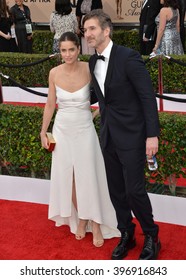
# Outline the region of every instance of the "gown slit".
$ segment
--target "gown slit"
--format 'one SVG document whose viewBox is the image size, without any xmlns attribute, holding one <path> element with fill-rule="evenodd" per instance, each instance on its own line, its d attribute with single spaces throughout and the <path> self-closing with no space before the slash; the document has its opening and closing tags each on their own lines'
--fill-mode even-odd
<svg viewBox="0 0 186 280">
<path fill-rule="evenodd" d="M 76 188 L 75 180 L 74 169 L 73 170 L 72 185 L 72 203 L 74 206 L 77 212 L 78 207 L 77 203 Z"/>
</svg>

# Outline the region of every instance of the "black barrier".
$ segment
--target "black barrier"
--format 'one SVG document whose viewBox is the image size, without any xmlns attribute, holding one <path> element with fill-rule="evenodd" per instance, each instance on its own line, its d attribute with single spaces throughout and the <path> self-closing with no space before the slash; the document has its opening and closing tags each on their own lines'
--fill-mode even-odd
<svg viewBox="0 0 186 280">
<path fill-rule="evenodd" d="M 47 95 L 49 94 L 42 93 L 31 89 L 24 86 L 20 84 L 10 77 L 2 74 L 1 72 L 0 75 L 8 80 L 14 85 L 20 88 L 33 94 L 45 97 L 49 96 Z M 186 103 L 186 99 L 177 98 L 168 96 L 162 95 L 156 93 L 155 95 L 159 98 L 168 100 L 177 102 Z"/>
<path fill-rule="evenodd" d="M 162 53 L 161 53 L 157 55 L 156 55 L 152 53 L 149 57 L 150 58 L 148 58 L 145 60 L 144 61 L 145 64 L 149 62 L 149 60 L 150 62 L 152 58 L 153 60 L 153 58 L 161 56 L 166 58 L 170 61 L 174 63 L 176 63 L 182 66 L 186 67 L 186 63 L 183 62 L 179 60 L 177 60 L 169 56 L 165 55 Z"/>
<path fill-rule="evenodd" d="M 10 68 L 16 68 L 27 67 L 36 65 L 44 62 L 50 59 L 59 55 L 59 54 L 56 53 L 56 54 L 49 55 L 49 56 L 40 60 L 34 62 L 21 64 L 5 64 L 0 62 L 0 66 Z"/>
<path fill-rule="evenodd" d="M 176 63 L 182 66 L 186 66 L 186 63 L 183 62 L 175 59 L 171 57 L 167 56 L 164 56 L 171 61 L 171 62 Z"/>
<path fill-rule="evenodd" d="M 158 54 L 157 54 L 153 52 L 149 57 L 145 60 L 144 61 L 145 64 L 149 62 L 152 59 L 156 57 L 158 57 L 158 60 L 159 76 L 158 80 L 159 84 L 159 92 L 162 94 L 155 94 L 158 99 L 159 97 L 160 101 L 160 111 L 163 111 L 163 106 L 162 99 L 163 99 L 176 102 L 186 103 L 186 99 L 179 98 L 168 96 L 163 95 L 163 85 L 162 68 L 162 57 L 164 57 L 168 59 L 170 61 L 174 63 L 176 63 L 182 66 L 186 66 L 186 63 L 184 63 L 169 56 L 165 55 L 164 54 L 159 52 Z"/>
<path fill-rule="evenodd" d="M 162 95 L 156 93 L 156 95 L 155 93 L 156 97 L 163 99 L 177 102 L 186 103 L 186 99 L 177 98 L 168 96 Z"/>
<path fill-rule="evenodd" d="M 15 80 L 8 76 L 4 75 L 1 73 L 0 74 L 0 75 L 8 80 L 14 85 L 24 90 L 33 94 L 45 97 L 49 96 L 48 95 L 48 94 L 43 93 L 39 92 L 36 91 L 26 87 L 15 81 Z"/>
<path fill-rule="evenodd" d="M 2 73 L 0 73 L 0 75 L 10 81 L 13 85 L 18 87 L 26 91 L 39 96 L 47 97 L 48 95 L 49 94 L 39 92 L 31 89 L 23 85 L 22 85 L 9 76 L 5 75 Z M 12 68 L 21 67 L 25 67 L 38 64 L 43 62 L 49 59 L 59 55 L 58 53 L 50 55 L 49 56 L 45 58 L 35 62 L 25 64 L 13 65 L 8 65 L 0 63 L 0 66 L 8 67 Z M 175 63 L 177 63 L 183 66 L 186 66 L 186 64 L 177 60 L 172 58 L 173 57 L 166 56 L 162 53 L 157 55 L 156 54 L 150 55 L 150 57 L 146 60 L 143 62 L 147 63 L 148 62 L 153 58 L 158 56 L 159 57 L 165 56 L 164 57 Z M 167 96 L 161 94 L 157 94 L 157 93 L 155 94 L 157 98 L 164 99 L 177 102 L 186 103 L 186 99 L 179 98 Z"/>
</svg>

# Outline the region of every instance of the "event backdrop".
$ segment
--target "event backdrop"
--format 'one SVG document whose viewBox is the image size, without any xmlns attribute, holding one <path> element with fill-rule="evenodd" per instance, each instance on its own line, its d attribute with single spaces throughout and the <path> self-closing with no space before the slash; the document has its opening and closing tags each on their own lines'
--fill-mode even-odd
<svg viewBox="0 0 186 280">
<path fill-rule="evenodd" d="M 139 18 L 141 7 L 143 0 L 102 0 L 103 6 L 104 11 L 110 15 L 114 23 L 137 23 L 139 22 Z M 30 7 L 31 13 L 32 21 L 38 23 L 49 23 L 50 14 L 54 9 L 55 4 L 55 0 L 24 0 L 24 4 Z M 15 0 L 7 0 L 7 4 L 11 7 L 15 4 Z M 77 0 L 71 0 L 72 4 L 76 4 Z M 117 9 L 118 11 L 118 15 L 120 16 L 117 16 Z"/>
</svg>

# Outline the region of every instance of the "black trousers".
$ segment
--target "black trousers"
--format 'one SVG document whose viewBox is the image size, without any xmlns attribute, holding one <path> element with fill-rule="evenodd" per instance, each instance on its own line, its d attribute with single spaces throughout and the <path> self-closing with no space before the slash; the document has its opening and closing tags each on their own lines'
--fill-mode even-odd
<svg viewBox="0 0 186 280">
<path fill-rule="evenodd" d="M 142 230 L 144 234 L 149 234 L 154 237 L 156 237 L 158 233 L 158 225 L 155 224 L 153 218 L 151 203 L 145 188 L 145 178 L 144 174 L 145 158 L 145 147 L 141 149 L 133 150 L 120 150 L 114 147 L 114 145 L 110 139 L 107 145 L 107 147 L 103 149 L 103 154 L 105 162 L 109 191 L 112 203 L 115 209 L 118 222 L 118 228 L 122 233 L 126 230 L 132 234 L 134 232 L 135 224 L 132 222 L 133 218 L 132 212 L 139 222 L 141 226 Z"/>
</svg>

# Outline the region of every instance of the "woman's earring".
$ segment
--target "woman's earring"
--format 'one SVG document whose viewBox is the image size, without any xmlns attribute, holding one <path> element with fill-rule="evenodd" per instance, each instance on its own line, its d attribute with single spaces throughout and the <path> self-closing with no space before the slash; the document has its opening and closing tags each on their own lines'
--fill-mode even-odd
<svg viewBox="0 0 186 280">
<path fill-rule="evenodd" d="M 77 60 L 80 61 L 80 60 L 79 56 Z"/>
</svg>

